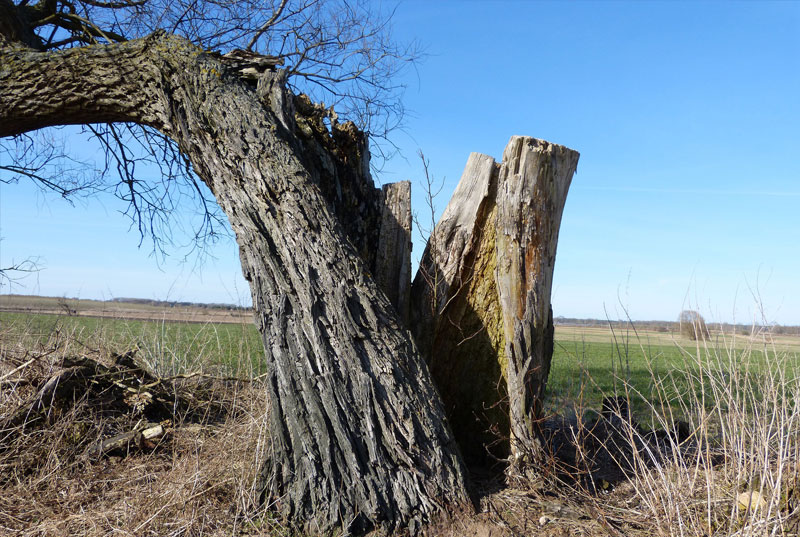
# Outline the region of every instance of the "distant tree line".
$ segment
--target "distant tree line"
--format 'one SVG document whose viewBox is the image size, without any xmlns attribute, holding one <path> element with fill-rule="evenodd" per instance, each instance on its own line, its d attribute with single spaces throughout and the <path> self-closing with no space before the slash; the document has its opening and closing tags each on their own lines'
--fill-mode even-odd
<svg viewBox="0 0 800 537">
<path fill-rule="evenodd" d="M 121 297 L 111 299 L 110 302 L 157 306 L 158 307 L 189 307 L 207 309 L 220 309 L 236 311 L 250 311 L 250 307 L 221 303 L 205 303 L 182 301 L 164 301 L 152 299 L 132 298 Z"/>
<path fill-rule="evenodd" d="M 559 316 L 554 319 L 554 325 L 559 326 L 588 327 L 606 328 L 610 327 L 616 330 L 634 328 L 638 330 L 645 330 L 666 333 L 681 333 L 681 321 L 668 321 L 648 320 L 642 321 L 591 319 L 582 319 Z M 800 326 L 775 324 L 767 325 L 762 324 L 718 323 L 713 323 L 712 330 L 728 334 L 735 333 L 741 335 L 747 335 L 767 331 L 781 335 L 800 335 Z"/>
</svg>

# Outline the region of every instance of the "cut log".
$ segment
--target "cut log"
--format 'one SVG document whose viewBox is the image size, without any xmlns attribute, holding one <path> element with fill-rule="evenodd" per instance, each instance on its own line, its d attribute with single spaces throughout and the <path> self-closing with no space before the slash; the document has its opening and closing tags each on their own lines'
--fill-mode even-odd
<svg viewBox="0 0 800 537">
<path fill-rule="evenodd" d="M 164 434 L 164 430 L 162 425 L 157 423 L 149 423 L 142 429 L 141 433 L 144 440 L 151 440 L 159 437 Z"/>
<path fill-rule="evenodd" d="M 454 195 L 431 236 L 412 288 L 412 331 L 429 364 L 445 405 L 454 433 L 466 457 L 474 462 L 483 461 L 489 453 L 498 458 L 511 454 L 515 468 L 523 467 L 536 443 L 534 424 L 540 412 L 553 349 L 553 330 L 550 298 L 559 226 L 569 185 L 577 166 L 578 153 L 564 147 L 528 137 L 513 136 L 506 148 L 502 165 L 487 156 L 472 153 Z"/>
<path fill-rule="evenodd" d="M 89 452 L 94 456 L 102 456 L 117 451 L 123 451 L 126 453 L 134 449 L 140 449 L 145 447 L 146 441 L 160 437 L 165 433 L 162 424 L 149 422 L 140 425 L 131 430 L 101 441 Z"/>
</svg>

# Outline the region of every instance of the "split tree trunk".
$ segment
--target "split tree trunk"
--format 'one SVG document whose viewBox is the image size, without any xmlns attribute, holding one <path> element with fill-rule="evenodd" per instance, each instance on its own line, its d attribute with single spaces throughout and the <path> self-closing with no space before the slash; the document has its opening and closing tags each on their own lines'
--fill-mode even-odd
<svg viewBox="0 0 800 537">
<path fill-rule="evenodd" d="M 490 452 L 495 457 L 511 456 L 513 469 L 525 470 L 537 445 L 534 426 L 540 412 L 553 349 L 553 326 L 550 299 L 559 227 L 569 185 L 577 166 L 578 152 L 534 138 L 514 136 L 505 149 L 502 165 L 485 155 L 472 153 L 453 197 L 432 234 L 412 289 L 412 329 L 441 393 L 456 436 L 467 458 L 482 462 Z"/>
<path fill-rule="evenodd" d="M 409 318 L 411 279 L 411 228 L 412 224 L 411 201 L 411 185 L 409 181 L 385 184 L 381 189 L 382 207 L 380 233 L 376 255 L 374 272 L 376 281 L 395 307 L 404 325 L 408 326 Z"/>
<path fill-rule="evenodd" d="M 271 455 L 263 472 L 264 500 L 284 518 L 311 531 L 341 530 L 362 533 L 374 528 L 415 527 L 450 505 L 468 503 L 463 465 L 426 367 L 392 305 L 369 274 L 369 251 L 379 239 L 369 239 L 374 215 L 383 215 L 382 206 L 370 208 L 366 201 L 377 199 L 357 177 L 369 177 L 366 147 L 346 123 L 323 135 L 315 131 L 300 99 L 296 115 L 279 73 L 265 73 L 256 89 L 242 82 L 215 57 L 178 38 L 161 34 L 117 45 L 86 47 L 51 53 L 0 49 L 0 137 L 53 125 L 124 121 L 150 125 L 176 140 L 229 218 L 239 244 L 244 274 L 251 286 L 257 324 L 263 336 L 268 367 Z M 347 208 L 350 194 L 365 198 L 364 212 Z"/>
<path fill-rule="evenodd" d="M 495 457 L 507 457 L 509 427 L 505 380 L 504 343 L 501 312 L 494 275 L 496 264 L 496 196 L 499 167 L 490 156 L 471 153 L 460 182 L 429 240 L 412 287 L 411 329 L 420 350 L 427 360 L 461 450 L 466 459 L 473 463 L 485 462 L 488 446 Z"/>
</svg>

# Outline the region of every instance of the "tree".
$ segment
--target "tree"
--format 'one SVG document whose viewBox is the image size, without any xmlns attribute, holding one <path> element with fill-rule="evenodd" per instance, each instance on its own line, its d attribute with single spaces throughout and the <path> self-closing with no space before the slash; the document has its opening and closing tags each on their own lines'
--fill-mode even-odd
<svg viewBox="0 0 800 537">
<path fill-rule="evenodd" d="M 709 332 L 703 317 L 699 312 L 692 310 L 684 310 L 679 314 L 680 334 L 692 340 L 707 340 L 710 336 Z"/>
<path fill-rule="evenodd" d="M 263 480 L 264 500 L 288 520 L 322 531 L 337 527 L 359 533 L 374 527 L 414 526 L 452 504 L 468 502 L 464 468 L 427 370 L 389 301 L 371 277 L 359 252 L 375 252 L 376 238 L 365 232 L 380 211 L 379 196 L 369 184 L 369 158 L 365 139 L 350 122 L 342 124 L 287 90 L 290 74 L 309 80 L 356 106 L 361 97 L 368 129 L 377 117 L 369 88 L 386 97 L 374 55 L 388 58 L 393 52 L 380 49 L 381 25 L 370 20 L 349 31 L 347 19 L 366 16 L 345 2 L 331 29 L 322 29 L 323 7 L 321 2 L 281 3 L 267 16 L 252 3 L 143 2 L 43 1 L 32 5 L 0 0 L 0 136 L 19 140 L 29 132 L 52 125 L 107 125 L 96 133 L 108 142 L 140 222 L 150 222 L 154 215 L 142 209 L 151 200 L 155 211 L 162 210 L 132 171 L 120 126 L 154 140 L 167 138 L 209 188 L 230 221 L 240 247 L 243 271 L 251 286 L 257 325 L 262 332 L 267 356 L 272 452 Z M 291 52 L 274 62 L 259 56 L 229 58 L 207 49 L 241 43 L 254 51 L 277 40 Z M 352 69 L 342 65 L 356 55 L 356 45 L 370 48 Z M 364 213 L 348 219 L 356 195 L 364 199 Z M 342 56 L 310 55 L 321 49 L 342 47 Z M 291 27 L 292 35 L 269 33 L 283 23 Z M 272 69 L 281 60 L 292 65 L 286 71 Z M 335 198 L 337 191 L 352 196 L 346 202 Z M 365 85 L 367 91 L 348 89 L 350 83 Z M 216 31 L 221 20 L 230 25 L 222 32 Z M 347 45 L 347 31 L 357 32 Z M 337 62 L 344 69 L 333 75 Z"/>
<path fill-rule="evenodd" d="M 118 1 L 72 0 L 0 0 L 0 46 L 26 47 L 38 51 L 54 51 L 77 47 L 121 42 L 160 30 L 185 38 L 207 52 L 241 49 L 252 58 L 268 53 L 285 68 L 287 89 L 335 107 L 339 114 L 352 119 L 373 140 L 384 139 L 402 118 L 402 86 L 394 82 L 396 73 L 419 55 L 415 44 L 400 45 L 392 37 L 388 14 L 377 10 L 368 0 L 122 0 Z M 172 242 L 173 215 L 177 206 L 194 202 L 201 217 L 192 227 L 197 244 L 215 240 L 224 218 L 213 198 L 204 191 L 190 161 L 171 137 L 140 122 L 81 124 L 106 150 L 106 159 L 96 174 L 91 163 L 76 161 L 64 152 L 61 138 L 52 128 L 0 140 L 0 169 L 11 173 L 0 180 L 32 179 L 65 198 L 108 189 L 129 205 L 128 215 L 143 237 L 149 237 L 158 253 Z M 157 182 L 142 179 L 143 163 L 158 167 L 164 180 Z M 263 68 L 244 61 L 227 61 L 230 68 L 244 71 Z"/>
<path fill-rule="evenodd" d="M 107 148 L 105 172 L 84 182 L 76 175 L 54 183 L 45 170 L 59 158 L 0 161 L 1 167 L 68 195 L 119 175 L 117 195 L 130 203 L 132 218 L 155 242 L 167 232 L 173 193 L 201 192 L 197 180 L 205 183 L 215 200 L 195 196 L 206 215 L 197 237 L 214 236 L 215 201 L 228 219 L 239 243 L 243 274 L 250 284 L 256 320 L 265 345 L 272 453 L 261 475 L 262 501 L 286 519 L 309 530 L 362 533 L 374 529 L 414 528 L 449 507 L 470 503 L 465 468 L 428 370 L 403 322 L 407 293 L 395 276 L 408 269 L 381 265 L 409 246 L 402 239 L 410 219 L 405 185 L 373 188 L 367 135 L 384 135 L 400 106 L 391 76 L 409 52 L 392 44 L 385 18 L 375 17 L 369 2 L 281 0 L 267 9 L 256 1 L 68 0 L 0 0 L 0 137 L 7 148 L 42 147 L 36 130 L 61 125 L 83 125 Z M 508 319 L 508 350 L 521 364 L 511 418 L 524 424 L 517 437 L 528 441 L 550 363 L 531 366 L 530 345 L 553 349 L 548 287 L 518 277 L 534 262 L 533 276 L 551 274 L 555 250 L 553 230 L 530 233 L 538 211 L 553 212 L 551 200 L 534 192 L 532 200 L 513 194 L 502 199 L 527 199 L 524 220 L 498 212 L 516 249 L 509 249 L 510 272 L 503 280 L 525 296 L 500 296 L 519 319 Z M 156 186 L 136 176 L 140 152 L 130 150 L 136 144 L 148 159 L 161 164 L 165 178 Z M 351 122 L 340 123 L 334 110 L 298 93 L 300 87 L 358 119 L 364 134 Z M 534 255 L 525 241 L 536 241 L 545 256 Z M 558 168 L 559 160 L 543 159 L 545 167 Z"/>
</svg>

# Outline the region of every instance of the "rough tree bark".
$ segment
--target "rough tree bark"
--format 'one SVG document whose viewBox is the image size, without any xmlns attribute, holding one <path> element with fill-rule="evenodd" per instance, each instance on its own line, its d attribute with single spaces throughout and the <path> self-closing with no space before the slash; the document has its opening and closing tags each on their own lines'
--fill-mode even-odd
<svg viewBox="0 0 800 537">
<path fill-rule="evenodd" d="M 431 368 L 457 438 L 467 458 L 479 461 L 486 459 L 487 449 L 496 457 L 511 455 L 512 469 L 523 470 L 533 462 L 531 450 L 537 445 L 534 426 L 540 411 L 553 350 L 553 326 L 550 299 L 558 233 L 567 192 L 578 161 L 578 152 L 534 138 L 513 136 L 504 152 L 502 165 L 485 155 L 471 154 L 459 184 L 430 239 L 412 289 L 412 331 Z"/>
<path fill-rule="evenodd" d="M 388 299 L 369 274 L 370 262 L 358 254 L 370 240 L 361 228 L 383 210 L 371 209 L 346 222 L 341 215 L 353 214 L 339 188 L 363 189 L 357 181 L 339 176 L 342 169 L 368 174 L 366 146 L 346 125 L 336 125 L 320 145 L 301 99 L 295 116 L 293 98 L 285 92 L 280 73 L 264 73 L 256 89 L 243 82 L 217 58 L 180 39 L 159 32 L 147 38 L 116 45 L 84 47 L 58 52 L 0 49 L 0 136 L 9 136 L 52 125 L 126 121 L 149 125 L 172 137 L 190 159 L 199 177 L 209 186 L 230 221 L 239 243 L 243 270 L 251 286 L 257 324 L 263 336 L 268 365 L 272 453 L 263 472 L 264 500 L 289 520 L 317 532 L 338 529 L 359 533 L 375 528 L 415 527 L 450 504 L 468 503 L 463 465 L 426 367 Z M 363 186 L 365 199 L 372 197 Z"/>
</svg>

